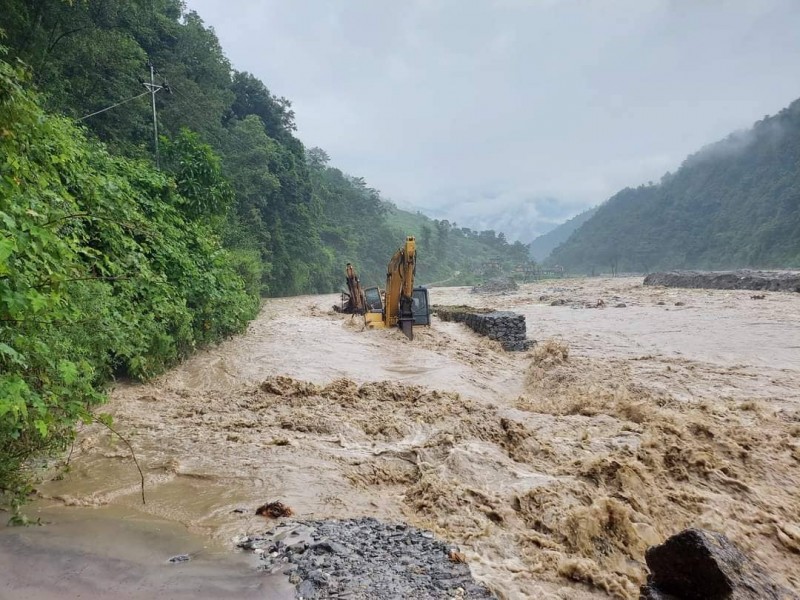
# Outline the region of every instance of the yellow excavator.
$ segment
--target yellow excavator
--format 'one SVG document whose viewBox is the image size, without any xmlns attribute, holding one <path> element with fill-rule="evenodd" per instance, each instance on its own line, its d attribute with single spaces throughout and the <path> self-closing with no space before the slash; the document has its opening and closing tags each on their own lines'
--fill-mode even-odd
<svg viewBox="0 0 800 600">
<path fill-rule="evenodd" d="M 414 236 L 409 236 L 402 247 L 395 252 L 388 264 L 385 293 L 383 299 L 379 288 L 373 287 L 364 289 L 365 311 L 365 323 L 368 328 L 385 328 L 399 326 L 408 339 L 413 340 L 413 326 L 430 325 L 430 319 L 428 289 L 421 287 L 414 287 L 414 280 L 416 263 L 415 240 Z"/>
</svg>

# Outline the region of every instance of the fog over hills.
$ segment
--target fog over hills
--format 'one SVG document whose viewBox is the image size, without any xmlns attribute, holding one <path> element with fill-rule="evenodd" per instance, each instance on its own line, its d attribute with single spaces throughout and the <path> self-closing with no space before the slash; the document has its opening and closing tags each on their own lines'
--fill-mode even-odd
<svg viewBox="0 0 800 600">
<path fill-rule="evenodd" d="M 593 216 L 599 207 L 594 207 L 579 214 L 549 231 L 539 236 L 532 241 L 529 246 L 530 256 L 538 262 L 545 261 L 552 251 L 561 244 L 565 242 L 576 230 Z"/>
<path fill-rule="evenodd" d="M 438 201 L 435 208 L 427 208 L 413 207 L 437 219 L 445 219 L 456 222 L 460 227 L 468 227 L 475 230 L 493 230 L 504 235 L 509 242 L 519 241 L 526 244 L 537 237 L 554 229 L 586 207 L 581 203 L 564 201 L 553 197 L 519 197 L 515 193 L 488 191 L 475 195 L 455 192 Z"/>
<path fill-rule="evenodd" d="M 623 189 L 598 208 L 597 212 L 551 255 L 550 259 L 575 271 L 611 270 L 630 271 L 688 268 L 717 269 L 748 267 L 800 268 L 800 100 L 796 100 L 773 117 L 765 117 L 748 130 L 739 131 L 690 155 L 676 172 L 665 174 L 658 184 Z"/>
</svg>

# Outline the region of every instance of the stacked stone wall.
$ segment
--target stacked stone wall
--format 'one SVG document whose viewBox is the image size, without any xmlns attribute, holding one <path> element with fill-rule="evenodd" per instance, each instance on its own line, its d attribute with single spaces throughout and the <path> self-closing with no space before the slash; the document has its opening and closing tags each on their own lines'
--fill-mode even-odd
<svg viewBox="0 0 800 600">
<path fill-rule="evenodd" d="M 800 292 L 800 271 L 761 271 L 741 270 L 739 271 L 721 271 L 717 272 L 685 271 L 661 272 L 648 274 L 643 281 L 644 285 L 660 286 L 682 288 L 703 288 L 707 289 L 777 291 Z"/>
<path fill-rule="evenodd" d="M 434 312 L 444 321 L 462 322 L 478 333 L 500 342 L 505 350 L 514 351 L 523 351 L 531 347 L 535 342 L 527 339 L 525 316 L 509 311 L 493 311 L 463 306 L 453 307 L 434 307 Z"/>
</svg>

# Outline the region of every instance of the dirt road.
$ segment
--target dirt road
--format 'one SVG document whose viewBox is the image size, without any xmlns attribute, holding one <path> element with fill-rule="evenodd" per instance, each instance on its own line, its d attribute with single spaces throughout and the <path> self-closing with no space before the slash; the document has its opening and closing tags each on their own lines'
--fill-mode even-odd
<svg viewBox="0 0 800 600">
<path fill-rule="evenodd" d="M 639 279 L 558 281 L 527 285 L 504 295 L 476 296 L 466 288 L 432 289 L 432 303 L 472 305 L 519 311 L 527 316 L 529 337 L 543 341 L 529 353 L 507 353 L 458 324 L 437 321 L 409 343 L 399 331 L 363 331 L 359 320 L 330 311 L 335 295 L 270 300 L 246 334 L 200 354 L 158 380 L 145 385 L 118 385 L 107 409 L 130 438 L 146 470 L 148 505 L 140 505 L 138 477 L 124 446 L 97 427 L 82 431 L 65 478 L 43 484 L 31 513 L 69 514 L 71 507 L 96 507 L 97 514 L 122 510 L 183 525 L 192 533 L 223 547 L 237 534 L 264 530 L 268 525 L 252 509 L 265 501 L 282 500 L 304 518 L 372 517 L 407 521 L 461 545 L 475 576 L 502 598 L 635 598 L 644 575 L 643 549 L 692 524 L 724 532 L 791 589 L 800 590 L 796 567 L 800 538 L 800 294 L 770 293 L 761 301 L 744 292 L 643 288 Z"/>
</svg>

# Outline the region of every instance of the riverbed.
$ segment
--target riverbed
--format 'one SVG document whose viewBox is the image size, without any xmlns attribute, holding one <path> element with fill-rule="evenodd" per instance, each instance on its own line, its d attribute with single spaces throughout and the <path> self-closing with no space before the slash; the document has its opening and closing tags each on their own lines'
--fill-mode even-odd
<svg viewBox="0 0 800 600">
<path fill-rule="evenodd" d="M 145 473 L 146 505 L 141 502 L 139 475 L 126 446 L 101 426 L 84 427 L 72 451 L 68 473 L 41 484 L 27 515 L 52 523 L 44 527 L 0 529 L 0 566 L 15 576 L 0 586 L 0 597 L 72 597 L 116 589 L 119 597 L 145 597 L 153 590 L 166 597 L 283 597 L 282 582 L 256 574 L 251 557 L 234 551 L 233 538 L 275 525 L 253 512 L 262 503 L 279 499 L 303 519 L 372 517 L 431 530 L 444 540 L 459 545 L 475 577 L 501 598 L 635 598 L 644 576 L 643 551 L 688 525 L 724 532 L 787 587 L 800 591 L 796 564 L 800 538 L 800 294 L 765 292 L 760 300 L 747 291 L 685 290 L 643 287 L 640 279 L 577 279 L 530 283 L 513 292 L 479 296 L 466 288 L 432 288 L 433 304 L 465 304 L 519 312 L 527 317 L 528 337 L 540 342 L 531 352 L 513 353 L 457 324 L 434 321 L 408 341 L 399 330 L 364 330 L 362 319 L 333 312 L 336 295 L 270 299 L 245 334 L 203 351 L 161 377 L 146 384 L 118 383 L 105 409 L 132 444 Z M 195 552 L 186 564 L 168 564 L 171 555 Z M 206 596 L 188 582 L 213 581 Z M 126 584 L 113 574 L 116 570 L 135 574 Z"/>
</svg>

